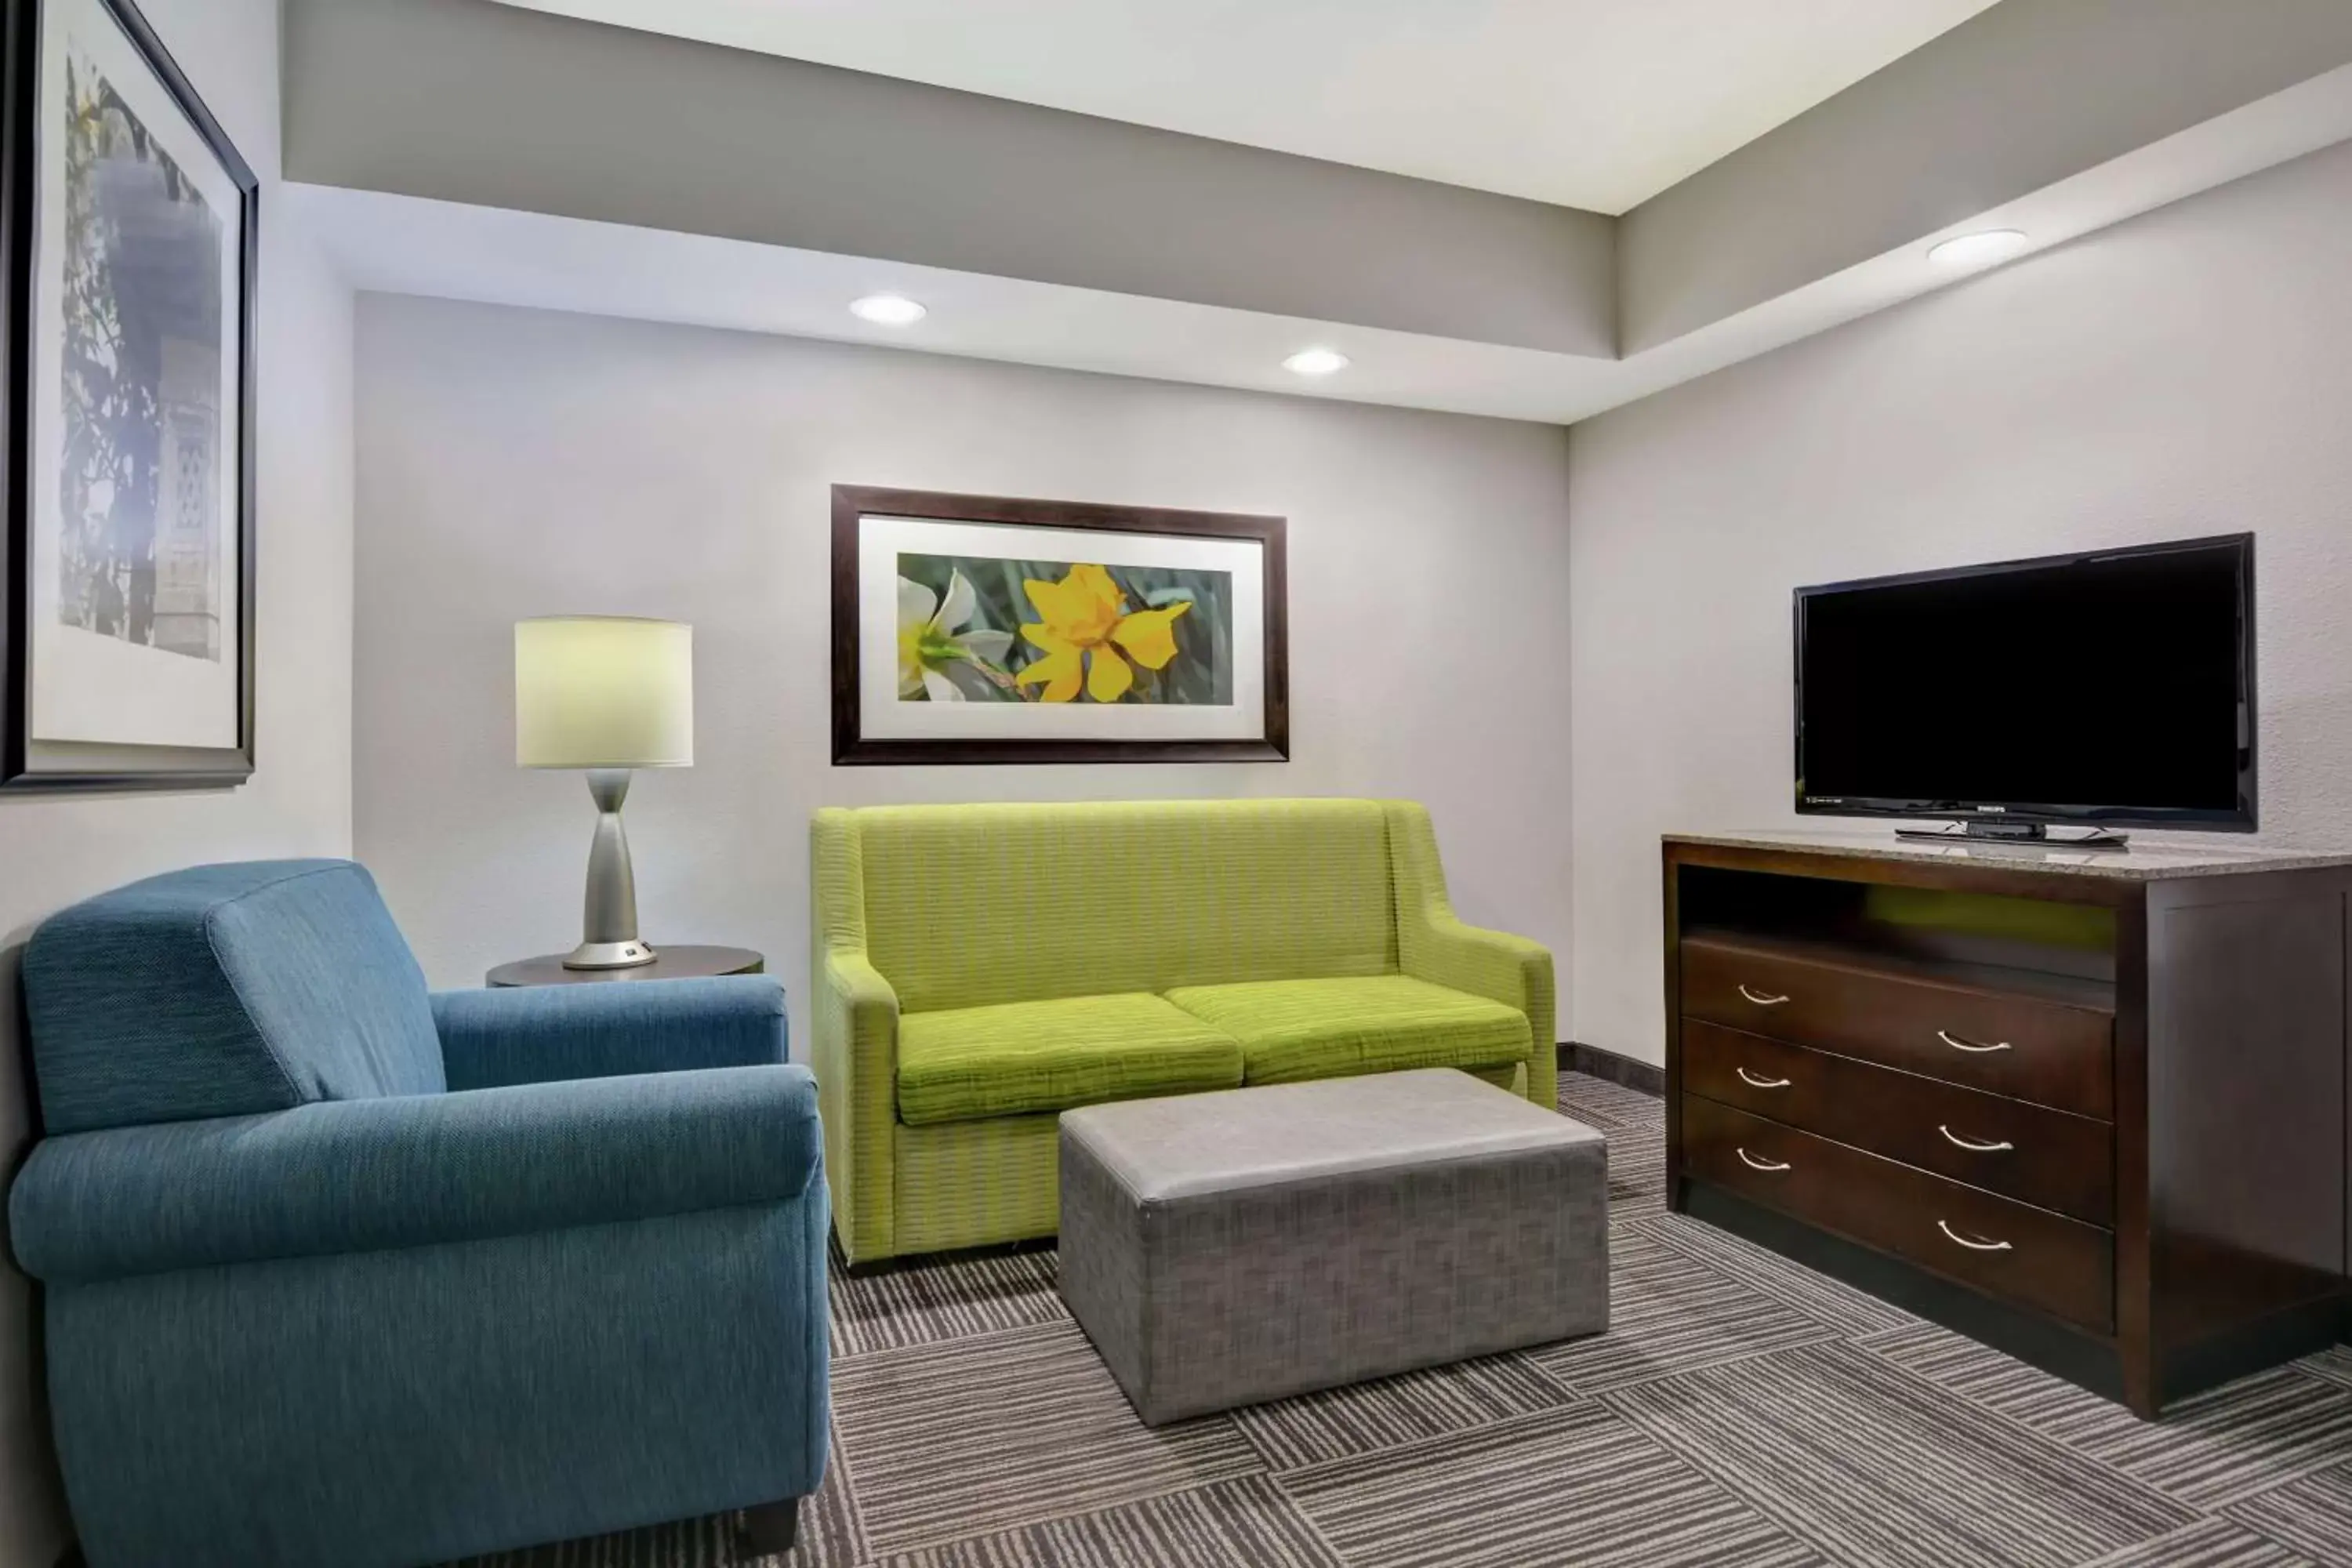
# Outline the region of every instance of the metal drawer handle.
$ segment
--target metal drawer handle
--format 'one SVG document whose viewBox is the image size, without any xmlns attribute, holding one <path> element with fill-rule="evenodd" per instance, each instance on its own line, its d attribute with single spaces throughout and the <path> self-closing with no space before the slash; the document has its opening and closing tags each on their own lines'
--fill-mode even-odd
<svg viewBox="0 0 2352 1568">
<path fill-rule="evenodd" d="M 1962 1137 L 1952 1132 L 1948 1126 L 1939 1125 L 1939 1131 L 1950 1143 L 1964 1150 L 1979 1152 L 2008 1152 L 2013 1150 L 2014 1144 L 2008 1142 L 1981 1142 Z"/>
<path fill-rule="evenodd" d="M 1948 1224 L 1940 1218 L 1937 1222 L 1939 1228 L 1948 1238 L 1963 1247 L 1979 1251 L 2005 1251 L 2013 1249 L 2011 1243 L 2005 1241 L 1994 1241 L 1974 1240 L 1957 1232 Z"/>
<path fill-rule="evenodd" d="M 1765 994 L 1755 991 L 1744 983 L 1739 983 L 1737 987 L 1742 996 L 1750 1002 L 1759 1005 L 1770 1006 L 1782 1005 L 1791 1000 L 1789 996 Z"/>
<path fill-rule="evenodd" d="M 1759 1089 L 1775 1089 L 1789 1087 L 1791 1080 L 1785 1079 L 1769 1079 L 1754 1076 L 1744 1067 L 1738 1067 L 1735 1070 L 1739 1079 L 1749 1086 Z"/>
<path fill-rule="evenodd" d="M 1791 1168 L 1789 1163 L 1761 1160 L 1749 1154 L 1744 1147 L 1738 1147 L 1736 1152 L 1741 1160 L 1751 1168 L 1762 1172 L 1774 1173 L 1784 1172 Z"/>
<path fill-rule="evenodd" d="M 1939 1028 L 1937 1033 L 1939 1039 L 1950 1047 L 1965 1052 L 1975 1053 L 1985 1053 L 2008 1050 L 2013 1047 L 2010 1043 L 1979 1044 L 1961 1039 Z"/>
</svg>

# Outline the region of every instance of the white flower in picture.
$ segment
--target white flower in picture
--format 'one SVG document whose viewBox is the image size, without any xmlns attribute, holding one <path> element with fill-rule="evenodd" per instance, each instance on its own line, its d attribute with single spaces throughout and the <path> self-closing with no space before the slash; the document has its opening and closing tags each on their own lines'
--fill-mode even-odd
<svg viewBox="0 0 2352 1568">
<path fill-rule="evenodd" d="M 898 579 L 898 694 L 900 700 L 956 701 L 1003 698 L 1012 682 L 1003 665 L 1013 641 L 1011 632 L 987 629 L 966 629 L 977 610 L 977 595 L 961 571 L 954 571 L 944 596 L 903 576 Z"/>
</svg>

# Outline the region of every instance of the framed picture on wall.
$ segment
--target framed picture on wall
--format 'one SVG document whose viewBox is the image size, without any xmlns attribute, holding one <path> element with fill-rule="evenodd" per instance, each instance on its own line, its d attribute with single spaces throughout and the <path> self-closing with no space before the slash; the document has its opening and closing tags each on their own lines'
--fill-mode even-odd
<svg viewBox="0 0 2352 1568">
<path fill-rule="evenodd" d="M 0 153 L 6 172 L 0 242 L 7 289 L 7 522 L 0 595 L 0 788 L 182 788 L 241 783 L 254 769 L 254 369 L 258 183 L 131 0 L 5 0 L 11 70 L 0 93 Z"/>
<path fill-rule="evenodd" d="M 1285 522 L 1283 518 L 837 486 L 833 490 L 833 716 L 836 765 L 1090 762 L 1285 761 L 1288 752 Z"/>
</svg>

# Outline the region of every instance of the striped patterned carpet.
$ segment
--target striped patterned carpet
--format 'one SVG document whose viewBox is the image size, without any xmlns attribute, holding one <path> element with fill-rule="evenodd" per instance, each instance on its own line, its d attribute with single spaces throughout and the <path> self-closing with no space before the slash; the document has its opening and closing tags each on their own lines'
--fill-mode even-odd
<svg viewBox="0 0 2352 1568">
<path fill-rule="evenodd" d="M 1562 1109 L 1611 1133 L 1614 1327 L 1605 1335 L 1151 1431 L 1139 1426 L 1055 1296 L 1050 1250 L 960 1261 L 835 1284 L 835 1432 L 830 1479 L 803 1512 L 803 1544 L 791 1556 L 738 1562 L 718 1521 L 478 1561 L 473 1568 L 1580 1568 L 2089 1565 L 2104 1568 L 2315 1568 L 2352 1563 L 2352 1348 L 2217 1390 L 2150 1427 L 2105 1402 L 1696 1223 L 1663 1213 L 1660 1102 L 1598 1079 L 1563 1073 Z"/>
</svg>

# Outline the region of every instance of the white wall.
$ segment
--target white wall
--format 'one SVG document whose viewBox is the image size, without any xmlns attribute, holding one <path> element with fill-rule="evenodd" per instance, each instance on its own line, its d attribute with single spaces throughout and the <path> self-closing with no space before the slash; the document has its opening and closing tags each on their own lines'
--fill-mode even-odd
<svg viewBox="0 0 2352 1568">
<path fill-rule="evenodd" d="M 289 219 L 278 194 L 278 7 L 274 0 L 143 0 L 142 8 L 263 183 L 264 240 L 259 381 L 257 763 L 256 778 L 236 791 L 78 798 L 0 796 L 0 1158 L 12 1170 L 29 1135 L 16 984 L 16 952 L 37 921 L 61 906 L 134 878 L 193 863 L 234 858 L 348 853 L 351 835 L 352 298 L 320 252 Z M 68 1535 L 37 1392 L 39 1373 L 30 1291 L 16 1271 L 0 1263 L 0 1568 L 51 1568 Z"/>
<path fill-rule="evenodd" d="M 519 772 L 511 762 L 511 622 L 532 614 L 610 611 L 682 618 L 696 625 L 698 734 L 694 769 L 640 774 L 627 811 L 647 936 L 757 946 L 797 994 L 805 966 L 807 819 L 819 805 L 1017 798 L 1396 793 L 1431 805 L 1463 911 L 1565 949 L 1567 934 L 1566 439 L 1556 428 L 994 365 L 892 351 L 373 295 L 361 297 L 356 837 L 436 984 L 477 984 L 488 964 L 573 943 L 592 815 L 579 776 Z M 1288 764 L 839 769 L 828 765 L 829 485 L 839 482 L 1285 514 L 1288 516 L 1294 758 Z"/>
<path fill-rule="evenodd" d="M 1659 833 L 1796 824 L 1790 799 L 1790 590 L 1802 584 L 2106 545 L 2250 530 L 2258 537 L 2263 839 L 2295 843 L 2352 843 L 2352 145 L 2241 182 L 1584 424 L 1571 431 L 1570 650 L 1574 751 L 1572 1038 L 1655 1061 L 1662 1057 Z"/>
</svg>

